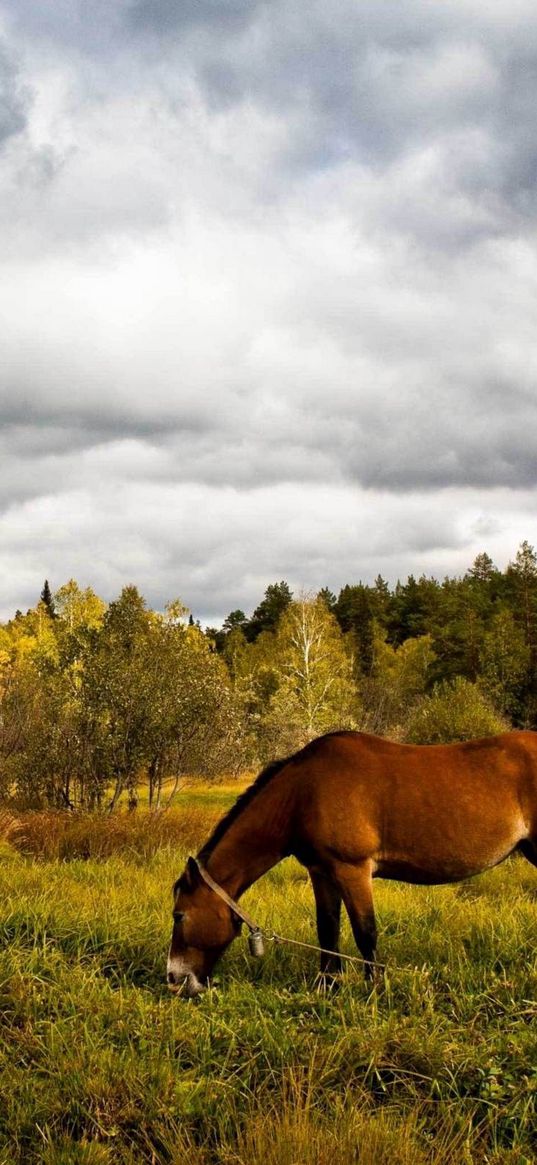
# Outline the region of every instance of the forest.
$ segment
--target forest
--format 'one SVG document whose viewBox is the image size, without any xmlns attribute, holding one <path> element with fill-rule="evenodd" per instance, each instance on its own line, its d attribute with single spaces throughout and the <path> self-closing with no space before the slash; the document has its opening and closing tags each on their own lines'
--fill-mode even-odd
<svg viewBox="0 0 537 1165">
<path fill-rule="evenodd" d="M 47 580 L 35 606 L 0 626 L 0 799 L 18 808 L 114 808 L 121 801 L 134 809 L 142 788 L 151 807 L 169 805 L 185 775 L 209 778 L 251 771 L 272 757 L 287 754 L 323 732 L 350 727 L 420 744 L 466 738 L 537 724 L 537 555 L 529 542 L 524 542 L 504 571 L 482 552 L 462 578 L 412 577 L 391 587 L 379 574 L 374 584 L 346 584 L 337 596 L 325 587 L 318 594 L 294 595 L 285 580 L 270 585 L 251 616 L 234 609 L 219 628 L 202 628 L 179 599 L 171 601 L 163 612 L 151 610 L 133 584 L 109 604 L 71 579 L 53 593 Z"/>
</svg>

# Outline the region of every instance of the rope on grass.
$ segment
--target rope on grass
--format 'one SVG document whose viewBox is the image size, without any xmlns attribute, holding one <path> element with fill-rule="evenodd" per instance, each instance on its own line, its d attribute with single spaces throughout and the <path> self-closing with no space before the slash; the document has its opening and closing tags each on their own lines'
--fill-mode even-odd
<svg viewBox="0 0 537 1165">
<path fill-rule="evenodd" d="M 349 962 L 367 966 L 373 970 L 388 970 L 387 965 L 370 960 L 367 960 L 362 957 L 335 951 L 302 941 L 285 937 L 274 932 L 270 934 L 264 933 L 264 937 L 278 945 L 283 944 L 292 945 L 335 957 Z"/>
</svg>

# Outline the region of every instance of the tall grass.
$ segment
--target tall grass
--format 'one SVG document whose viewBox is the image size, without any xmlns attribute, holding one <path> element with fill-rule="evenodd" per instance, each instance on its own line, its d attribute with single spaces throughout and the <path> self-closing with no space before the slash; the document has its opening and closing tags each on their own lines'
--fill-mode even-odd
<svg viewBox="0 0 537 1165">
<path fill-rule="evenodd" d="M 357 970 L 347 970 L 337 994 L 324 996 L 315 989 L 315 955 L 291 948 L 270 947 L 263 964 L 249 962 L 243 939 L 236 942 L 221 963 L 215 987 L 197 1003 L 169 997 L 163 978 L 171 921 L 171 885 L 191 845 L 204 837 L 210 824 L 206 812 L 202 822 L 192 819 L 190 835 L 162 835 L 158 848 L 145 850 L 132 841 L 135 815 L 127 817 L 124 852 L 92 848 L 90 859 L 58 860 L 80 850 L 66 839 L 46 849 L 47 824 L 18 818 L 0 854 L 1 903 L 0 918 L 0 1165 L 295 1165 L 433 1165 L 528 1165 L 535 1160 L 535 1106 L 537 1083 L 537 876 L 518 859 L 462 887 L 422 889 L 387 883 L 376 886 L 381 959 L 388 964 L 384 988 L 368 993 Z M 315 941 L 312 894 L 303 870 L 292 860 L 276 868 L 249 891 L 246 902 L 262 923 L 305 941 Z M 346 925 L 343 949 L 355 950 Z"/>
<path fill-rule="evenodd" d="M 117 812 L 113 814 L 70 813 L 66 811 L 48 811 L 13 814 L 6 812 L 0 814 L 0 837 L 7 841 L 20 853 L 43 859 L 106 858 L 118 853 L 131 857 L 147 858 L 164 847 L 179 847 L 185 850 L 196 849 L 222 813 L 217 809 L 190 805 L 182 809 L 172 809 L 156 812 Z"/>
</svg>

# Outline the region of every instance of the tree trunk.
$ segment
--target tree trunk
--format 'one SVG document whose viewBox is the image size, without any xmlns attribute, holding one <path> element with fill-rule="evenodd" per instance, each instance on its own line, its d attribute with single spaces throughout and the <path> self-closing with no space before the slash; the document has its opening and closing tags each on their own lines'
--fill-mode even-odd
<svg viewBox="0 0 537 1165">
<path fill-rule="evenodd" d="M 113 795 L 108 807 L 110 813 L 114 810 L 123 791 L 125 786 L 125 782 L 123 774 L 116 775 L 116 781 Z"/>
</svg>

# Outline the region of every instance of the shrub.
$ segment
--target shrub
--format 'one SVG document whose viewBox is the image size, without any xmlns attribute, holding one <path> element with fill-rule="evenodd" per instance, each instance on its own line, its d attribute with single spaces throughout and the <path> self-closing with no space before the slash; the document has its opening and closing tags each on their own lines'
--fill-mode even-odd
<svg viewBox="0 0 537 1165">
<path fill-rule="evenodd" d="M 461 677 L 457 677 L 454 681 L 437 684 L 430 695 L 423 697 L 410 717 L 406 727 L 405 738 L 407 742 L 422 744 L 460 741 L 497 734 L 507 730 L 509 726 L 488 701 L 477 685 Z"/>
</svg>

